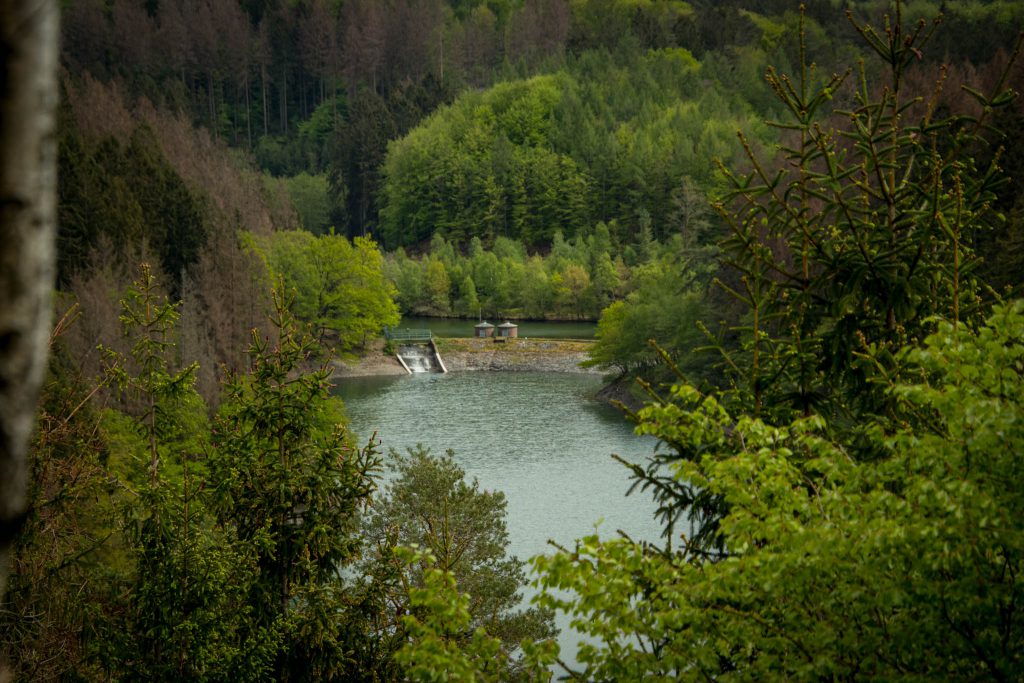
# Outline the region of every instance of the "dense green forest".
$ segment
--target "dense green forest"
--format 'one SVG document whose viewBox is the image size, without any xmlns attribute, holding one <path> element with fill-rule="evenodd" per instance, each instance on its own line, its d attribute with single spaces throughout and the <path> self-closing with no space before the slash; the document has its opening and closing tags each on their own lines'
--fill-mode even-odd
<svg viewBox="0 0 1024 683">
<path fill-rule="evenodd" d="M 1024 61 L 1019 54 L 1024 5 L 1006 0 L 934 2 L 735 0 L 69 0 L 62 3 L 57 310 L 49 373 L 32 447 L 30 510 L 15 542 L 0 618 L 0 663 L 18 680 L 549 680 L 552 670 L 582 680 L 1020 678 L 1023 537 L 1020 531 L 1024 387 L 1024 149 Z M 624 469 L 623 484 L 657 500 L 662 543 L 590 537 L 531 561 L 544 593 L 532 607 L 519 606 L 525 563 L 508 555 L 504 497 L 468 482 L 449 454 L 390 453 L 354 442 L 330 385 L 332 354 L 360 354 L 402 314 L 599 320 L 590 362 L 635 387 L 645 405 L 627 416 L 662 445 L 650 462 Z M 587 636 L 573 669 L 559 664 L 551 614 L 558 608 Z"/>
</svg>

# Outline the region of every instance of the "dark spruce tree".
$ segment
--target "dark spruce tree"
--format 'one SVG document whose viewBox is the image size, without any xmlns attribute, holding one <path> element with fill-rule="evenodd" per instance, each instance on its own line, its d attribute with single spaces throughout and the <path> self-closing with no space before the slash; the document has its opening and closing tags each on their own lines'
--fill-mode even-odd
<svg viewBox="0 0 1024 683">
<path fill-rule="evenodd" d="M 962 325 L 979 322 L 989 301 L 972 245 L 1000 219 L 992 203 L 1005 180 L 994 159 L 980 167 L 970 152 L 982 144 L 990 113 L 1013 102 L 1002 81 L 991 95 L 976 94 L 979 114 L 936 115 L 936 100 L 943 83 L 939 73 L 934 92 L 908 92 L 905 73 L 923 51 L 937 24 L 922 21 L 908 30 L 898 12 L 882 31 L 850 19 L 863 41 L 889 71 L 884 86 L 868 82 L 863 66 L 857 74 L 834 75 L 817 88 L 812 66 L 803 65 L 794 78 L 769 69 L 767 78 L 788 115 L 774 125 L 786 133 L 781 159 L 772 165 L 759 159 L 745 139 L 750 171 L 738 174 L 722 168 L 733 187 L 717 207 L 730 232 L 722 243 L 723 275 L 718 282 L 739 304 L 742 322 L 730 333 L 740 341 L 730 348 L 717 346 L 729 378 L 726 390 L 717 396 L 732 414 L 748 414 L 776 423 L 819 415 L 858 459 L 878 457 L 864 431 L 902 419 L 889 387 L 902 374 L 898 350 L 922 342 L 941 317 Z M 669 448 L 646 467 L 632 466 L 638 486 L 654 490 L 668 536 L 688 517 L 695 526 L 689 550 L 716 554 L 721 548 L 717 523 L 724 511 L 722 501 L 670 473 L 670 463 L 700 461 L 711 444 L 674 439 L 640 412 L 640 428 L 662 434 Z M 673 406 L 679 397 L 651 391 L 656 412 Z M 696 410 L 689 397 L 672 410 Z"/>
<path fill-rule="evenodd" d="M 122 531 L 129 569 L 121 588 L 127 597 L 123 605 L 113 604 L 94 627 L 101 635 L 94 647 L 109 675 L 157 681 L 200 680 L 261 680 L 266 676 L 275 653 L 276 635 L 272 630 L 253 628 L 254 612 L 246 603 L 248 588 L 256 578 L 254 546 L 239 543 L 232 527 L 214 525 L 202 491 L 201 471 L 206 432 L 205 408 L 194 388 L 196 363 L 172 370 L 178 309 L 163 296 L 148 265 L 143 264 L 139 278 L 131 285 L 121 303 L 121 322 L 133 345 L 128 356 L 106 351 L 106 376 L 134 415 L 129 422 L 144 457 L 124 462 L 109 462 L 110 473 L 124 492 Z"/>
<path fill-rule="evenodd" d="M 258 575 L 251 587 L 248 603 L 254 614 L 253 629 L 277 633 L 281 639 L 272 671 L 277 680 L 347 680 L 354 642 L 362 638 L 363 597 L 349 589 L 345 571 L 359 552 L 358 511 L 373 491 L 372 473 L 380 461 L 372 448 L 357 449 L 341 425 L 340 403 L 330 395 L 330 367 L 325 364 L 312 371 L 305 369 L 319 351 L 314 339 L 292 318 L 283 299 L 276 297 L 272 322 L 279 336 L 274 342 L 253 333 L 248 372 L 230 377 L 214 430 L 214 456 L 210 461 L 213 507 L 222 523 L 233 525 L 241 542 L 255 546 Z"/>
</svg>

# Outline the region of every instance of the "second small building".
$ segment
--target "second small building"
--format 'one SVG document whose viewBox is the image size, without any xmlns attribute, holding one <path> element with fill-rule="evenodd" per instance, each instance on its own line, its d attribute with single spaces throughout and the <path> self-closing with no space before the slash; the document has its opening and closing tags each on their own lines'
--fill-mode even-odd
<svg viewBox="0 0 1024 683">
<path fill-rule="evenodd" d="M 500 338 L 509 339 L 518 337 L 518 326 L 508 321 L 507 321 L 497 326 L 497 336 Z"/>
</svg>

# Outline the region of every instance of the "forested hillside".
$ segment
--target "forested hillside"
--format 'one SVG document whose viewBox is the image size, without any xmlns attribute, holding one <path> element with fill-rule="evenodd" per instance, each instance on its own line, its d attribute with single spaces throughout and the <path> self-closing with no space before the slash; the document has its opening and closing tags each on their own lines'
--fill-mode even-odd
<svg viewBox="0 0 1024 683">
<path fill-rule="evenodd" d="M 550 612 L 561 608 L 590 639 L 577 656 L 579 680 L 837 678 L 1021 678 L 1021 472 L 1024 335 L 1020 297 L 1024 264 L 1023 4 L 1006 0 L 941 3 L 934 2 L 719 0 L 66 0 L 61 33 L 56 328 L 31 463 L 30 507 L 14 545 L 8 591 L 0 605 L 0 680 L 7 666 L 17 680 L 545 680 L 559 667 Z M 546 595 L 522 609 L 523 561 L 507 555 L 504 497 L 469 484 L 454 461 L 419 450 L 391 457 L 392 476 L 380 491 L 382 456 L 346 431 L 343 405 L 331 393 L 331 355 L 363 354 L 400 314 L 598 320 L 591 362 L 633 387 L 647 405 L 628 415 L 662 446 L 648 464 L 630 466 L 636 490 L 656 497 L 662 544 L 592 537 L 533 561 Z"/>
<path fill-rule="evenodd" d="M 629 254 L 647 234 L 659 243 L 679 234 L 690 247 L 713 244 L 724 227 L 708 207 L 725 187 L 716 164 L 740 167 L 746 157 L 734 133 L 743 129 L 749 145 L 767 150 L 780 141 L 779 131 L 764 124 L 785 112 L 763 75 L 769 64 L 790 73 L 802 57 L 795 41 L 799 10 L 785 2 L 688 3 L 675 1 L 565 0 L 278 2 L 129 1 L 83 0 L 67 4 L 63 27 L 64 79 L 69 103 L 62 149 L 68 170 L 65 205 L 84 197 L 84 206 L 62 221 L 62 279 L 84 261 L 103 222 L 114 243 L 139 240 L 141 222 L 177 296 L 211 236 L 238 229 L 257 234 L 280 228 L 373 237 L 386 249 L 426 253 L 436 232 L 465 256 L 475 236 L 488 250 L 499 236 L 521 242 L 530 254 L 547 254 L 558 231 L 567 242 L 587 239 L 599 223 L 607 226 L 621 281 L 631 281 Z M 942 29 L 907 77 L 920 80 L 939 59 L 949 64 L 942 106 L 962 112 L 968 104 L 958 85 L 994 78 L 1022 14 L 1016 3 L 990 2 L 947 6 Z M 803 15 L 803 59 L 817 66 L 813 83 L 853 67 L 865 53 L 840 3 L 820 2 Z M 985 246 L 993 279 L 1004 285 L 1018 258 L 1014 222 Z M 190 125 L 211 149 L 230 150 L 235 169 L 213 174 L 184 137 Z M 511 303 L 493 314 L 557 317 L 580 315 L 551 304 L 543 309 Z M 111 177 L 96 188 L 76 185 L 82 167 L 100 168 Z M 161 163 L 183 178 L 145 181 L 150 197 L 136 197 L 132 184 L 160 174 Z M 880 21 L 886 2 L 857 2 L 857 15 Z M 929 14 L 929 2 L 903 7 L 905 22 Z M 446 300 L 464 299 L 462 273 L 451 279 Z M 591 281 L 604 277 L 593 263 L 579 263 Z M 434 313 L 472 315 L 464 308 L 441 305 Z M 116 137 L 123 150 L 97 147 L 105 136 Z M 218 187 L 241 173 L 245 187 Z M 589 305 L 585 317 L 596 318 L 601 308 Z M 1011 149 L 1004 157 L 1011 166 L 1019 155 Z"/>
<path fill-rule="evenodd" d="M 568 238 L 593 221 L 636 223 L 639 208 L 651 213 L 656 236 L 672 226 L 672 195 L 684 175 L 708 190 L 716 157 L 731 161 L 736 127 L 751 130 L 778 113 L 778 104 L 762 77 L 769 62 L 785 72 L 799 60 L 794 41 L 798 9 L 785 2 L 702 3 L 536 0 L 447 3 L 436 0 L 273 3 L 178 1 L 143 3 L 84 0 L 69 3 L 64 20 L 64 54 L 68 76 L 76 82 L 87 73 L 104 83 L 117 83 L 130 108 L 142 98 L 205 128 L 213 138 L 251 153 L 262 170 L 287 181 L 308 229 L 320 232 L 330 224 L 346 235 L 372 235 L 390 246 L 419 244 L 437 229 L 460 241 L 474 235 L 520 237 L 532 246 L 549 242 L 556 226 Z M 958 80 L 983 68 L 1010 43 L 1021 10 L 1012 2 L 948 6 L 943 32 L 923 59 L 947 58 Z M 839 2 L 812 5 L 805 20 L 807 61 L 818 64 L 821 76 L 856 65 L 859 49 Z M 436 202 L 465 203 L 471 198 L 486 199 L 464 217 L 442 214 Z M 565 206 L 551 205 L 534 187 L 542 182 L 567 190 Z M 879 18 L 886 3 L 855 3 L 859 15 Z M 417 168 L 415 158 L 441 146 L 441 158 L 429 158 L 432 168 Z M 430 115 L 429 123 L 393 149 L 387 164 L 388 142 L 404 137 Z M 907 19 L 928 12 L 928 2 L 906 7 Z M 435 197 L 414 214 L 402 204 Z M 469 90 L 449 111 L 432 112 Z"/>
</svg>

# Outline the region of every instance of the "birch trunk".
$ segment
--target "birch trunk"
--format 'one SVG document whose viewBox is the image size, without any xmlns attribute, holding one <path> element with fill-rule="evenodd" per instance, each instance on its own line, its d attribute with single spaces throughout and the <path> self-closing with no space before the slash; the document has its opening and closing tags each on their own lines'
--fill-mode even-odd
<svg viewBox="0 0 1024 683">
<path fill-rule="evenodd" d="M 56 172 L 57 153 L 56 140 L 58 17 L 57 0 L 0 0 L 0 596 L 6 584 L 9 549 L 26 513 L 27 452 L 46 363 L 51 322 L 51 298 L 55 272 Z"/>
</svg>

